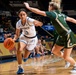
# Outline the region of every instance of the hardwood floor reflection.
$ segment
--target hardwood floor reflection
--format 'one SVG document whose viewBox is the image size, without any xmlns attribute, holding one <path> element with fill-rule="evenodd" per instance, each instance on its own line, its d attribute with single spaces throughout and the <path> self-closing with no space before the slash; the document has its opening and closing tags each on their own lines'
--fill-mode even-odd
<svg viewBox="0 0 76 75">
<path fill-rule="evenodd" d="M 25 71 L 25 74 L 19 74 L 22 75 L 76 75 L 76 74 L 72 74 L 68 72 L 72 69 L 72 66 L 71 66 L 67 69 L 64 68 L 65 63 L 63 59 L 60 58 L 55 56 L 56 55 L 45 55 L 47 56 L 42 56 L 38 58 L 30 58 L 27 62 L 23 62 L 23 66 Z M 0 64 L 0 75 L 18 75 L 16 74 L 17 68 L 17 61 L 11 61 L 13 62 L 4 63 Z M 73 57 L 76 61 L 76 56 L 73 55 Z"/>
</svg>

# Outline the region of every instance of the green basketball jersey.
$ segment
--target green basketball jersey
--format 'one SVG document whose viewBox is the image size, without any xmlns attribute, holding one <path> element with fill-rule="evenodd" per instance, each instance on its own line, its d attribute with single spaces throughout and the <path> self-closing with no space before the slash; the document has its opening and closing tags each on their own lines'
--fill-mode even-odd
<svg viewBox="0 0 76 75">
<path fill-rule="evenodd" d="M 51 12 L 47 11 L 46 13 L 47 17 L 48 17 L 52 20 L 51 21 L 59 35 L 63 36 L 67 34 L 65 33 L 69 32 L 67 31 L 70 30 L 70 29 L 67 23 L 66 22 L 66 18 L 67 16 L 61 13 L 57 10 L 55 11 L 49 11 Z"/>
</svg>

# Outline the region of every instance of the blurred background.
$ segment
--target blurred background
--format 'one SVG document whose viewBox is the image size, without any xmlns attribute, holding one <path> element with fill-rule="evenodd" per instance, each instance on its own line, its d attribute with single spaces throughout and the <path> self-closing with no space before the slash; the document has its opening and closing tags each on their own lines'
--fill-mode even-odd
<svg viewBox="0 0 76 75">
<path fill-rule="evenodd" d="M 56 40 L 57 34 L 54 27 L 50 22 L 50 19 L 48 17 L 44 17 L 31 12 L 25 8 L 25 6 L 24 7 L 23 2 L 27 2 L 31 5 L 30 6 L 38 8 L 45 11 L 48 11 L 48 5 L 50 1 L 57 1 L 60 5 L 63 13 L 67 15 L 76 19 L 76 0 L 68 0 L 70 1 L 66 0 L 0 0 L 0 42 L 2 43 L 4 40 L 5 39 L 8 37 L 12 37 L 13 39 L 15 32 L 16 27 L 16 23 L 19 19 L 19 18 L 17 14 L 18 10 L 22 8 L 24 8 L 28 11 L 27 12 L 28 16 L 43 22 L 43 26 L 41 27 L 36 27 L 36 28 L 38 39 L 43 40 L 45 40 L 47 42 L 52 42 L 54 43 L 55 38 Z M 76 36 L 76 25 L 72 23 L 66 22 L 70 25 L 69 26 L 75 34 Z M 1 57 L 3 53 L 0 51 L 0 55 Z M 49 50 L 50 48 L 50 43 L 49 45 Z M 8 55 L 8 54 L 6 51 L 7 55 Z"/>
</svg>

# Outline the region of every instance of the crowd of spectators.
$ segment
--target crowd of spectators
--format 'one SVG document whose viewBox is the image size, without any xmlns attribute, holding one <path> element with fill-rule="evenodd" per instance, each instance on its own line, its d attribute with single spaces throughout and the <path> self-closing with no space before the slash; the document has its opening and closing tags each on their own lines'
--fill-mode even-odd
<svg viewBox="0 0 76 75">
<path fill-rule="evenodd" d="M 3 42 L 5 38 L 6 39 L 8 37 L 12 37 L 13 38 L 15 31 L 15 29 L 12 24 L 10 19 L 9 19 L 5 16 L 0 16 L 0 42 Z"/>
</svg>

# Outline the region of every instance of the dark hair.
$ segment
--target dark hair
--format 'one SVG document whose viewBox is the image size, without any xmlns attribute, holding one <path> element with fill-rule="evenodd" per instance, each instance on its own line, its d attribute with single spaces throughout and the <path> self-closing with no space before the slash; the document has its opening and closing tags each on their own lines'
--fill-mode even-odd
<svg viewBox="0 0 76 75">
<path fill-rule="evenodd" d="M 23 8 L 18 11 L 18 16 L 20 12 L 23 11 L 26 13 L 28 12 Z"/>
</svg>

